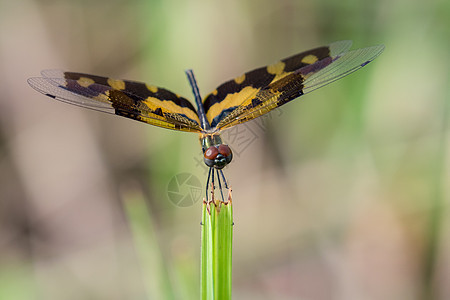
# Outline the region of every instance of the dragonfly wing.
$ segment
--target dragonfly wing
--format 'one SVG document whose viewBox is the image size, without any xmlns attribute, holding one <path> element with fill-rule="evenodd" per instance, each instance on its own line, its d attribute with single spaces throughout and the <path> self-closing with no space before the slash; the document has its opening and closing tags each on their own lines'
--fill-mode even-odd
<svg viewBox="0 0 450 300">
<path fill-rule="evenodd" d="M 81 73 L 65 72 L 57 70 L 47 70 L 42 72 L 42 77 L 31 78 L 27 81 L 32 87 L 43 94 L 63 102 L 104 112 L 118 115 L 160 127 L 182 131 L 201 132 L 200 123 L 195 109 L 189 101 L 165 89 L 138 82 L 114 79 Z"/>
<path fill-rule="evenodd" d="M 315 48 L 287 58 L 268 66 L 259 68 L 246 73 L 232 80 L 226 82 L 221 85 L 204 99 L 204 105 L 207 118 L 213 128 L 217 126 L 226 116 L 236 109 L 239 109 L 250 104 L 252 99 L 262 90 L 277 81 L 285 77 L 299 69 L 329 57 L 338 55 L 347 51 L 351 47 L 352 41 L 339 41 L 328 46 Z"/>
<path fill-rule="evenodd" d="M 348 51 L 350 44 L 346 42 L 338 42 L 322 48 L 328 48 L 328 55 L 323 55 L 309 54 L 303 57 L 302 61 L 310 63 L 293 70 L 288 67 L 288 61 L 296 56 L 283 60 L 278 63 L 280 69 L 279 76 L 274 78 L 268 85 L 257 89 L 253 88 L 252 92 L 246 95 L 241 92 L 240 104 L 235 106 L 224 115 L 221 116 L 216 125 L 216 129 L 224 129 L 251 120 L 269 112 L 274 109 L 300 96 L 339 79 L 359 69 L 377 57 L 383 50 L 385 46 L 376 46 Z"/>
</svg>

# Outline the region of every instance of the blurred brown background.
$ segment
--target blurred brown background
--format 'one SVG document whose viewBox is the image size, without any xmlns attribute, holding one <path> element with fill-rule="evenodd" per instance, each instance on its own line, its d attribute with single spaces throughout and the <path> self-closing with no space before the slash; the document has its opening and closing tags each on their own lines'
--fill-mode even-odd
<svg viewBox="0 0 450 300">
<path fill-rule="evenodd" d="M 450 299 L 449 161 L 450 1 L 315 1 L 172 1 L 51 1 L 0 1 L 0 299 L 146 299 L 152 295 L 160 298 L 199 299 L 200 201 L 189 207 L 177 207 L 168 200 L 167 185 L 176 173 L 191 173 L 204 184 L 206 178 L 197 135 L 165 130 L 140 123 L 63 104 L 40 95 L 28 86 L 25 79 L 38 75 L 41 69 L 54 68 L 142 81 L 168 88 L 192 100 L 191 92 L 183 71 L 193 67 L 203 97 L 224 81 L 249 70 L 308 49 L 342 39 L 353 39 L 355 48 L 384 43 L 387 50 L 371 64 L 352 75 L 289 104 L 265 118 L 244 125 L 223 137 L 239 151 L 225 171 L 233 189 L 234 211 L 233 293 L 235 299 Z M 147 293 L 121 200 L 132 191 L 140 191 L 148 205 L 164 272 L 170 279 L 172 296 L 155 288 Z M 157 281 L 161 270 L 145 270 Z"/>
</svg>

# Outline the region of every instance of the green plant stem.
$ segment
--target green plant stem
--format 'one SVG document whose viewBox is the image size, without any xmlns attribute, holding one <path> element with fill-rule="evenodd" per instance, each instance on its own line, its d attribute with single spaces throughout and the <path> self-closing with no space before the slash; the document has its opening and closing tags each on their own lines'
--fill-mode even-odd
<svg viewBox="0 0 450 300">
<path fill-rule="evenodd" d="M 201 273 L 201 298 L 205 300 L 218 299 L 231 299 L 232 275 L 232 249 L 233 217 L 231 196 L 230 192 L 227 202 L 216 200 L 212 194 L 212 200 L 203 202 L 202 219 L 202 226 Z"/>
</svg>

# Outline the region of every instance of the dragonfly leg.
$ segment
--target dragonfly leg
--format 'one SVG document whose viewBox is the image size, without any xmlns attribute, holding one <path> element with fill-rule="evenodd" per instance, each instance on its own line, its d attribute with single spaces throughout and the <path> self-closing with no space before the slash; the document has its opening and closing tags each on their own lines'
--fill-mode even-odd
<svg viewBox="0 0 450 300">
<path fill-rule="evenodd" d="M 215 181 L 214 168 L 211 167 L 210 169 L 211 175 L 211 193 L 212 193 L 211 197 L 212 199 L 210 200 L 214 200 L 215 186 Z"/>
<path fill-rule="evenodd" d="M 222 187 L 219 174 L 219 170 L 216 170 L 218 181 L 218 186 L 221 194 L 222 200 L 222 202 L 225 202 L 224 196 L 223 194 Z M 221 170 L 220 171 L 221 173 Z"/>
<path fill-rule="evenodd" d="M 213 168 L 209 168 L 207 180 L 206 187 L 206 198 L 204 199 L 208 200 L 209 198 L 208 192 L 211 176 L 212 171 L 213 173 Z"/>
<path fill-rule="evenodd" d="M 217 180 L 218 188 L 220 191 L 223 203 L 224 202 L 226 202 L 225 199 L 223 192 L 222 186 L 222 182 L 223 180 L 223 185 L 225 189 L 229 189 L 228 183 L 226 179 L 222 170 L 218 170 L 211 167 L 208 172 L 208 176 L 206 186 L 206 199 L 209 200 L 210 198 L 209 192 L 209 188 L 211 188 L 212 198 L 214 198 L 214 195 L 216 184 L 215 180 Z M 217 179 L 215 179 L 215 176 L 217 176 Z"/>
<path fill-rule="evenodd" d="M 220 173 L 222 177 L 224 184 L 225 188 L 228 189 L 229 189 L 227 181 L 224 175 L 222 170 L 220 170 Z"/>
</svg>

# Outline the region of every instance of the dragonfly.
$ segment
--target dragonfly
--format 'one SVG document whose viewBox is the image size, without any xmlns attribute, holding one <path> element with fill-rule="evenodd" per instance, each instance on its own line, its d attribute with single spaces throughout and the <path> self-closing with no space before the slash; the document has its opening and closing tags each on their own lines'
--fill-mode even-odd
<svg viewBox="0 0 450 300">
<path fill-rule="evenodd" d="M 180 131 L 198 133 L 203 155 L 204 162 L 209 169 L 206 187 L 206 199 L 208 199 L 208 189 L 210 185 L 213 194 L 216 187 L 215 182 L 223 197 L 222 181 L 225 189 L 230 189 L 222 169 L 232 161 L 233 155 L 230 147 L 222 141 L 220 134 L 227 129 L 259 117 L 289 102 L 339 79 L 367 65 L 383 52 L 385 46 L 381 45 L 351 50 L 352 41 L 338 41 L 325 46 L 314 48 L 278 61 L 273 64 L 247 72 L 220 85 L 202 100 L 193 71 L 189 69 L 185 71 L 193 93 L 197 109 L 185 98 L 164 88 L 140 82 L 116 79 L 88 74 L 55 70 L 43 70 L 40 77 L 28 78 L 29 85 L 39 92 L 54 99 L 71 104 L 124 117 L 160 127 Z"/>
</svg>

